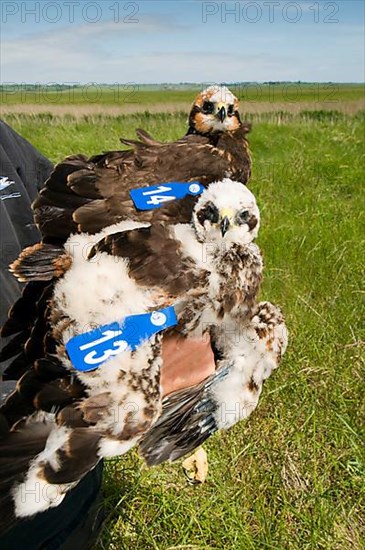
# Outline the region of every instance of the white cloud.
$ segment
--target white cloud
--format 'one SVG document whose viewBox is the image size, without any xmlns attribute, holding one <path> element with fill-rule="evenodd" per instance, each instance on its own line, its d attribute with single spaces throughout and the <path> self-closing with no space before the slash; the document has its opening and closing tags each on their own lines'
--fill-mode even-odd
<svg viewBox="0 0 365 550">
<path fill-rule="evenodd" d="M 175 32 L 185 27 L 173 23 L 165 18 L 150 16 L 135 24 L 116 23 L 112 21 L 106 21 L 98 23 L 84 23 L 80 25 L 71 25 L 46 31 L 42 33 L 22 36 L 2 41 L 1 46 L 2 66 L 3 64 L 2 82 L 19 81 L 34 81 L 39 79 L 39 75 L 46 75 L 46 81 L 54 81 L 67 76 L 83 78 L 83 72 L 88 72 L 98 80 L 96 72 L 99 63 L 108 65 L 108 60 L 116 56 L 116 53 L 106 53 L 113 47 L 113 43 L 126 46 L 128 39 L 134 36 L 154 36 L 160 33 Z M 90 70 L 85 66 L 90 65 Z"/>
</svg>

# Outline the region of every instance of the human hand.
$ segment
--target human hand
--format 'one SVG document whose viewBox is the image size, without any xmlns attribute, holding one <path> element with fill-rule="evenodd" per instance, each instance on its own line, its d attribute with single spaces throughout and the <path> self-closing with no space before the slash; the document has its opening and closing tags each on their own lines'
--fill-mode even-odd
<svg viewBox="0 0 365 550">
<path fill-rule="evenodd" d="M 215 370 L 215 364 L 214 357 L 209 336 L 196 338 L 187 338 L 177 335 L 168 335 L 163 338 L 162 347 L 163 366 L 161 372 L 161 380 L 162 392 L 164 396 L 180 389 L 195 385 L 211 375 Z"/>
</svg>

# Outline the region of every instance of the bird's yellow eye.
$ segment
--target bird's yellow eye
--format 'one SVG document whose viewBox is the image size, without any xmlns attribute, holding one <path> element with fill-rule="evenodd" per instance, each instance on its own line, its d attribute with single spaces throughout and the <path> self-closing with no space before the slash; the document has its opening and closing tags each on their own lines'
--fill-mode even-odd
<svg viewBox="0 0 365 550">
<path fill-rule="evenodd" d="M 203 103 L 202 110 L 205 114 L 212 114 L 214 111 L 214 105 L 212 102 L 206 101 Z"/>
<path fill-rule="evenodd" d="M 228 105 L 227 112 L 228 116 L 232 116 L 234 112 L 234 106 L 235 105 L 232 104 Z"/>
</svg>

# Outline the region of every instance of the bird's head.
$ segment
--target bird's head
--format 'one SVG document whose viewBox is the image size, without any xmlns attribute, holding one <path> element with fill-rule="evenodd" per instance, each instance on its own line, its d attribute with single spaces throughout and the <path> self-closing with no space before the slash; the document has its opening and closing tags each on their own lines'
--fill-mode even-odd
<svg viewBox="0 0 365 550">
<path fill-rule="evenodd" d="M 193 216 L 193 224 L 198 240 L 203 243 L 224 243 L 225 248 L 235 244 L 245 245 L 250 243 L 257 237 L 260 221 L 260 213 L 254 196 L 244 184 L 225 178 L 223 181 L 212 183 L 202 194 L 194 209 Z"/>
<path fill-rule="evenodd" d="M 208 134 L 219 132 L 233 131 L 239 128 L 241 124 L 240 117 L 238 111 L 238 98 L 225 86 L 213 85 L 202 91 L 196 98 L 192 106 L 189 117 L 189 133 Z"/>
</svg>

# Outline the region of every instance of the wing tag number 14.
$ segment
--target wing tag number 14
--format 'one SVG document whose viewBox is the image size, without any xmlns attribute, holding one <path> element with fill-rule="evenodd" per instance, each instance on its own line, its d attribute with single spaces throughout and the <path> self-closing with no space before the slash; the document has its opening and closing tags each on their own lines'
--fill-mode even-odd
<svg viewBox="0 0 365 550">
<path fill-rule="evenodd" d="M 177 182 L 169 182 L 158 185 L 133 189 L 130 192 L 131 197 L 135 206 L 139 210 L 149 210 L 158 208 L 164 203 L 175 200 L 182 199 L 188 195 L 198 196 L 204 191 L 204 186 L 198 182 L 191 182 L 187 183 Z"/>
</svg>

